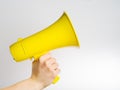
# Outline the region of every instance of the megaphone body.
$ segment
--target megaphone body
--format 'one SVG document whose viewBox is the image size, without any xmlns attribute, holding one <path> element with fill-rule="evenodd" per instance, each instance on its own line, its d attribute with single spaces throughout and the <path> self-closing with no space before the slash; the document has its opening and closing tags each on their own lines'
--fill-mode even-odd
<svg viewBox="0 0 120 90">
<path fill-rule="evenodd" d="M 44 29 L 34 34 L 23 39 L 19 39 L 17 42 L 13 43 L 10 47 L 10 51 L 15 61 L 19 62 L 30 58 L 34 58 L 35 60 L 41 56 L 42 55 L 49 51 L 59 48 L 69 46 L 75 46 L 79 47 L 79 43 L 76 35 L 72 25 L 66 13 L 63 13 L 63 14 L 56 22 Z"/>
</svg>

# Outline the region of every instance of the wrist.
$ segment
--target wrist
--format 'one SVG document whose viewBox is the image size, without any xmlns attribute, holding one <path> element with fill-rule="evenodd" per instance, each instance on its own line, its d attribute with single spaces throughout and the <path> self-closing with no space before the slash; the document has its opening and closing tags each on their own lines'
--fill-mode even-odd
<svg viewBox="0 0 120 90">
<path fill-rule="evenodd" d="M 39 82 L 33 79 L 34 78 L 30 78 L 28 79 L 31 84 L 29 84 L 33 86 L 31 87 L 34 87 L 34 90 L 41 90 L 45 88 L 44 84 L 41 82 Z"/>
</svg>

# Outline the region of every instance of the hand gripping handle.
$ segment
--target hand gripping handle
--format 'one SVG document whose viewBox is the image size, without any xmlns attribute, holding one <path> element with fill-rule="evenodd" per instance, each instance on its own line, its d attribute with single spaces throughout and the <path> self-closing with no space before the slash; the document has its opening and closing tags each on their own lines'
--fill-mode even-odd
<svg viewBox="0 0 120 90">
<path fill-rule="evenodd" d="M 39 60 L 37 59 L 48 52 L 42 52 L 42 53 L 34 55 L 32 58 L 33 62 L 35 60 Z M 58 76 L 56 76 L 52 83 L 53 84 L 55 84 L 59 81 L 60 77 Z"/>
</svg>

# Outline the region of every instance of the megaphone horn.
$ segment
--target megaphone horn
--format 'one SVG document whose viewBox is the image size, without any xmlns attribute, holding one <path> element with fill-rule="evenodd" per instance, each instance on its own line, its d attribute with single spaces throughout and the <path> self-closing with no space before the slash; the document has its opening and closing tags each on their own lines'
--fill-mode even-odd
<svg viewBox="0 0 120 90">
<path fill-rule="evenodd" d="M 64 14 L 54 23 L 48 27 L 43 30 L 32 35 L 20 40 L 17 42 L 16 42 L 10 46 L 10 50 L 13 57 L 15 61 L 20 62 L 18 61 L 22 61 L 29 58 L 34 57 L 35 59 L 37 58 L 41 57 L 38 54 L 44 53 L 43 54 L 45 53 L 42 52 L 46 52 L 57 48 L 68 46 L 79 46 L 79 43 L 76 35 L 72 25 L 69 18 L 68 17 L 66 13 L 62 13 Z M 40 57 L 37 57 L 37 55 L 39 56 Z"/>
<path fill-rule="evenodd" d="M 63 47 L 70 46 L 75 46 L 79 47 L 79 43 L 73 27 L 70 21 L 70 20 L 65 12 L 64 12 L 62 16 L 54 23 L 48 27 L 44 29 L 43 30 L 36 33 L 23 39 L 20 39 L 16 42 L 10 46 L 10 51 L 15 61 L 17 61 L 17 62 L 25 60 L 29 58 L 34 58 L 35 60 L 41 56 L 42 55 L 51 50 L 52 50 Z"/>
</svg>

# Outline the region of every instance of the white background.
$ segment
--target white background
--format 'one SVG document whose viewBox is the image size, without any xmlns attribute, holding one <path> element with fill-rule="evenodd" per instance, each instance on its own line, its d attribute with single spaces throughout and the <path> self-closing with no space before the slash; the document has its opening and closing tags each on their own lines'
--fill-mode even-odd
<svg viewBox="0 0 120 90">
<path fill-rule="evenodd" d="M 120 0 L 0 0 L 0 88 L 11 85 L 17 82 L 25 79 L 29 77 L 31 73 L 31 61 L 28 60 L 23 62 L 18 63 L 14 62 L 10 54 L 9 49 L 9 45 L 16 41 L 18 37 L 23 37 L 23 38 L 41 30 L 50 25 L 54 22 L 61 16 L 65 10 L 72 22 L 79 39 L 81 45 L 80 49 L 71 47 L 52 51 L 52 55 L 56 58 L 60 65 L 61 71 L 60 75 L 61 77 L 60 81 L 56 85 L 52 85 L 44 90 L 120 90 Z"/>
</svg>

